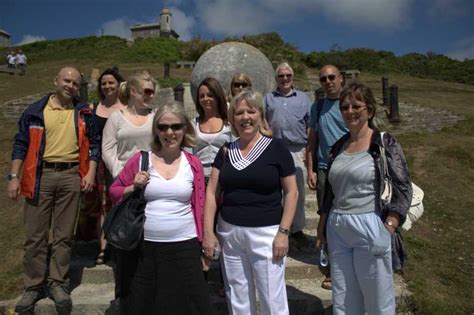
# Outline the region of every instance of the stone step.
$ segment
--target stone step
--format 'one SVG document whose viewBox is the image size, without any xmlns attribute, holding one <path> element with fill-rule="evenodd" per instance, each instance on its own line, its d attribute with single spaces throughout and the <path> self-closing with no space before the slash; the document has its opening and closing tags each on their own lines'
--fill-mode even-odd
<svg viewBox="0 0 474 315">
<path fill-rule="evenodd" d="M 314 279 L 291 279 L 287 280 L 287 290 L 290 309 L 290 314 L 300 315 L 313 314 L 332 314 L 331 305 L 331 291 L 325 290 L 320 287 L 322 277 Z M 71 297 L 74 303 L 72 315 L 78 315 L 113 314 L 117 314 L 111 303 L 113 299 L 113 284 L 84 284 L 72 290 Z M 412 303 L 411 293 L 407 290 L 406 286 L 400 276 L 395 275 L 395 284 L 397 307 L 397 313 L 406 313 Z M 42 299 L 37 305 L 35 314 L 40 315 L 55 314 L 55 310 L 54 303 L 49 299 Z M 211 292 L 211 300 L 216 315 L 227 314 L 226 303 L 224 298 L 218 296 Z M 0 314 L 8 314 L 8 310 L 14 305 L 18 299 L 0 302 Z"/>
<path fill-rule="evenodd" d="M 303 250 L 292 249 L 287 257 L 286 272 L 287 279 L 309 279 L 319 277 L 321 276 L 318 265 L 319 259 L 319 255 L 315 248 L 311 247 Z M 100 284 L 113 283 L 114 281 L 113 271 L 110 265 L 98 265 L 93 267 L 81 266 L 76 265 L 71 267 L 69 274 L 72 288 L 84 284 Z M 219 273 L 217 264 L 214 264 L 211 273 L 214 272 Z M 314 238 L 308 238 L 313 245 L 315 242 Z M 216 274 L 214 278 L 219 277 Z"/>
</svg>

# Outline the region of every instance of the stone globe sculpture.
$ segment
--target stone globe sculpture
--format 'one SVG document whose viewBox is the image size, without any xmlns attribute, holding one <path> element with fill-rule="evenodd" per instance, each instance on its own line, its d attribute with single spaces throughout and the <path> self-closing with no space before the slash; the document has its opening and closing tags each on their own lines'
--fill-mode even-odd
<svg viewBox="0 0 474 315">
<path fill-rule="evenodd" d="M 195 100 L 197 88 L 202 80 L 208 77 L 215 77 L 221 84 L 226 93 L 229 93 L 230 83 L 232 78 L 235 73 L 242 72 L 248 74 L 251 79 L 253 89 L 260 92 L 263 96 L 267 93 L 275 89 L 276 84 L 274 70 L 272 65 L 268 58 L 258 49 L 250 45 L 239 42 L 227 42 L 215 46 L 206 51 L 199 59 L 196 63 L 192 73 L 191 86 L 192 99 Z"/>
</svg>

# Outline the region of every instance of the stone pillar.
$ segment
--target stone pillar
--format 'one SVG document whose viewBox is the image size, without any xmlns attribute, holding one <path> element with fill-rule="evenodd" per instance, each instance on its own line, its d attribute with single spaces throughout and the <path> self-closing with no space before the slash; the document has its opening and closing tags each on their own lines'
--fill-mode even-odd
<svg viewBox="0 0 474 315">
<path fill-rule="evenodd" d="M 344 87 L 346 85 L 347 79 L 347 73 L 345 71 L 341 71 L 340 73 L 342 77 L 342 84 L 340 84 Z"/>
<path fill-rule="evenodd" d="M 98 68 L 94 68 L 91 70 L 90 81 L 93 85 L 97 86 L 97 80 L 99 79 L 100 75 L 101 74 L 99 69 Z"/>
<path fill-rule="evenodd" d="M 392 123 L 400 123 L 399 109 L 398 98 L 398 87 L 397 85 L 394 85 L 390 86 L 390 108 L 389 121 Z"/>
<path fill-rule="evenodd" d="M 164 79 L 168 79 L 170 76 L 170 63 L 165 63 L 164 66 Z"/>
<path fill-rule="evenodd" d="M 382 89 L 383 101 L 383 105 L 384 107 L 388 107 L 389 105 L 390 96 L 389 91 L 389 81 L 387 76 L 383 76 L 382 79 Z"/>
<path fill-rule="evenodd" d="M 184 101 L 184 89 L 185 91 L 183 84 L 178 84 L 174 89 L 174 97 L 175 101 L 183 103 Z"/>
<path fill-rule="evenodd" d="M 84 78 L 84 73 L 81 73 L 81 78 L 79 95 L 79 99 L 81 103 L 87 103 L 88 101 L 88 83 Z"/>
</svg>

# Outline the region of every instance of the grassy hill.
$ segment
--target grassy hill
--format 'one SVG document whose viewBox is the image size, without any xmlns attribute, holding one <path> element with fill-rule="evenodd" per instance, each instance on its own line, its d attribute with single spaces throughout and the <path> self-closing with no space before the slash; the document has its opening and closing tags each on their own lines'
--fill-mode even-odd
<svg viewBox="0 0 474 315">
<path fill-rule="evenodd" d="M 239 37 L 229 37 L 223 41 L 238 41 L 247 43 L 260 49 L 275 65 L 283 61 L 287 61 L 291 63 L 299 75 L 304 75 L 306 68 L 319 68 L 325 64 L 333 64 L 342 69 L 358 69 L 362 71 L 380 74 L 392 73 L 463 83 L 474 84 L 474 60 L 457 61 L 443 55 L 430 52 L 425 54 L 411 53 L 401 56 L 397 56 L 393 53 L 388 51 L 380 51 L 364 48 L 341 49 L 338 45 L 330 51 L 314 51 L 307 54 L 299 51 L 297 47 L 283 40 L 278 33 L 266 33 L 262 34 Z M 174 62 L 178 60 L 197 60 L 207 49 L 219 43 L 213 40 L 202 40 L 198 37 L 186 42 L 165 38 L 136 40 L 133 45 L 124 39 L 112 36 L 95 37 L 95 36 L 80 38 L 38 42 L 25 45 L 21 47 L 27 55 L 30 63 L 69 60 L 88 60 L 98 62 L 105 60 L 116 63 L 123 63 L 138 62 L 153 63 Z M 0 55 L 7 55 L 7 49 L 0 49 Z"/>
<path fill-rule="evenodd" d="M 407 76 L 403 71 L 388 72 L 391 84 L 398 84 L 400 100 L 435 109 L 445 109 L 465 117 L 465 121 L 436 133 L 418 132 L 398 136 L 408 158 L 411 178 L 425 190 L 425 213 L 421 220 L 414 225 L 413 229 L 404 234 L 409 254 L 409 261 L 405 273 L 405 278 L 414 295 L 419 314 L 472 314 L 474 310 L 474 299 L 472 287 L 474 287 L 474 258 L 473 221 L 474 197 L 471 190 L 474 185 L 474 155 L 472 151 L 474 143 L 474 85 Z M 51 89 L 53 77 L 60 66 L 69 64 L 78 66 L 87 76 L 93 68 L 103 69 L 116 64 L 125 75 L 147 68 L 153 76 L 161 79 L 163 74 L 162 60 L 172 61 L 177 56 L 184 59 L 189 56 L 199 57 L 199 52 L 213 43 L 195 40 L 185 43 L 166 41 L 142 41 L 129 48 L 124 40 L 113 37 L 75 39 L 53 42 L 34 43 L 24 47 L 31 60 L 27 75 L 23 77 L 0 74 L 0 104 L 12 99 Z M 21 265 L 23 236 L 22 217 L 22 202 L 12 202 L 0 193 L 0 215 L 2 222 L 0 233 L 0 249 L 3 259 L 0 268 L 0 299 L 13 298 L 21 292 Z M 282 54 L 279 58 L 289 57 L 290 61 L 299 64 L 298 77 L 304 79 L 296 84 L 304 84 L 305 70 L 314 73 L 318 70 L 311 67 L 331 59 L 313 59 L 313 64 L 307 64 L 308 55 L 301 54 L 289 44 L 284 43 L 287 55 Z M 12 138 L 15 132 L 15 121 L 3 121 L 4 128 L 0 136 L 0 142 L 3 148 L 0 159 L 4 174 L 8 173 L 10 159 Z M 380 71 L 362 68 L 361 79 L 371 86 L 377 96 L 381 96 Z M 171 75 L 178 80 L 190 80 L 191 71 L 172 68 Z M 245 40 L 254 40 L 257 46 L 266 43 L 265 38 L 250 37 Z M 263 51 L 274 56 L 279 52 L 270 46 Z M 275 46 L 282 44 L 275 36 L 270 36 Z M 6 190 L 6 181 L 0 181 L 0 190 Z M 167 48 L 155 49 L 158 44 Z"/>
</svg>

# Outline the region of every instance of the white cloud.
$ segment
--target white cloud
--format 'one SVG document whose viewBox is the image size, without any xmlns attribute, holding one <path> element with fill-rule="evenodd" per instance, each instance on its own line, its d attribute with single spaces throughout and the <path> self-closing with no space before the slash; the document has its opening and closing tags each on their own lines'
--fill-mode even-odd
<svg viewBox="0 0 474 315">
<path fill-rule="evenodd" d="M 196 22 L 194 18 L 190 16 L 187 16 L 184 12 L 179 9 L 175 7 L 171 7 L 170 10 L 172 14 L 171 25 L 172 29 L 180 35 L 180 39 L 184 41 L 190 40 L 192 37 L 192 30 Z"/>
<path fill-rule="evenodd" d="M 380 29 L 394 29 L 403 28 L 409 21 L 409 12 L 412 1 L 410 0 L 360 0 L 356 1 L 350 0 L 341 0 L 337 1 L 321 1 L 321 8 L 325 15 L 332 17 L 341 22 L 351 26 L 368 27 Z"/>
<path fill-rule="evenodd" d="M 178 6 L 185 4 L 186 1 L 184 0 L 169 0 L 167 1 L 169 5 Z M 173 10 L 172 11 L 173 13 Z"/>
<path fill-rule="evenodd" d="M 202 23 L 209 31 L 226 35 L 238 35 L 252 33 L 257 33 L 273 30 L 276 25 L 284 25 L 292 22 L 300 17 L 313 14 L 315 19 L 320 13 L 345 25 L 367 28 L 386 29 L 403 28 L 409 21 L 409 10 L 414 0 L 339 0 L 335 1 L 315 0 L 242 0 L 238 1 L 228 0 L 198 0 L 196 4 L 196 16 L 200 17 Z"/>
<path fill-rule="evenodd" d="M 124 18 L 120 18 L 114 20 L 108 21 L 102 24 L 102 25 L 96 32 L 97 36 L 104 35 L 108 35 L 117 36 L 123 38 L 131 38 L 131 33 L 129 29 L 132 23 L 128 23 Z"/>
<path fill-rule="evenodd" d="M 474 59 L 474 36 L 472 37 L 466 38 L 455 43 L 455 46 L 453 50 L 449 51 L 446 55 L 454 59 L 461 60 L 459 61 L 463 61 L 466 59 Z"/>
<path fill-rule="evenodd" d="M 445 19 L 455 17 L 463 16 L 471 14 L 474 7 L 472 0 L 427 0 L 427 6 L 428 12 L 431 17 Z"/>
<path fill-rule="evenodd" d="M 18 46 L 27 44 L 40 41 L 45 41 L 46 39 L 46 37 L 42 36 L 29 35 L 28 33 L 28 35 L 24 35 L 21 41 L 15 45 L 19 45 Z"/>
<path fill-rule="evenodd" d="M 224 1 L 201 0 L 197 5 L 198 15 L 206 28 L 215 33 L 229 35 L 236 35 L 254 33 L 266 31 L 275 24 L 275 16 L 274 12 L 268 12 L 258 0 L 254 2 L 251 0 L 231 1 L 223 0 Z"/>
</svg>

